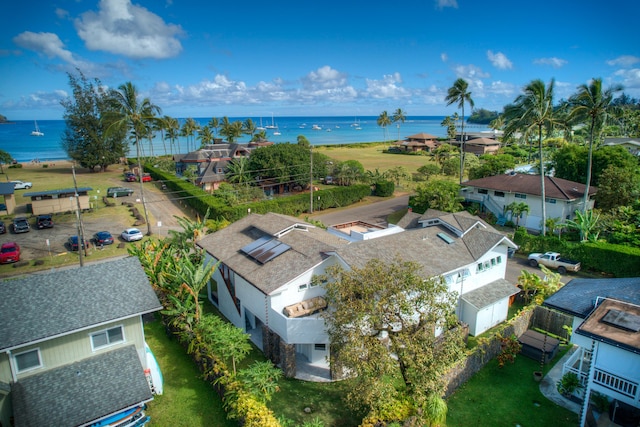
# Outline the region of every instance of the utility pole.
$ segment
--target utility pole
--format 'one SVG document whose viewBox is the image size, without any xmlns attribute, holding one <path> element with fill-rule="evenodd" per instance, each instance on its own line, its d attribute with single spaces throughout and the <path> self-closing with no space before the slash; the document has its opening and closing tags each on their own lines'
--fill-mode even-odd
<svg viewBox="0 0 640 427">
<path fill-rule="evenodd" d="M 80 267 L 83 267 L 83 250 L 85 257 L 87 254 L 87 248 L 85 242 L 84 235 L 84 231 L 81 218 L 81 204 L 79 198 L 78 189 L 76 179 L 75 169 L 75 165 L 73 162 L 72 167 L 72 171 L 74 184 L 76 203 L 76 214 L 78 234 L 78 245 L 79 259 Z"/>
<path fill-rule="evenodd" d="M 310 212 L 312 215 L 313 211 L 313 163 L 312 150 L 312 146 L 310 143 Z"/>
</svg>

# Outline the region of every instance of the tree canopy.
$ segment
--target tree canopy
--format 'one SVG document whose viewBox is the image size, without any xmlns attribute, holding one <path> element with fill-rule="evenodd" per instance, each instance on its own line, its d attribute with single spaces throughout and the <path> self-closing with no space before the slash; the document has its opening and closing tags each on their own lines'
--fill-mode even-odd
<svg viewBox="0 0 640 427">
<path fill-rule="evenodd" d="M 445 388 L 444 373 L 462 355 L 464 344 L 455 316 L 456 294 L 449 292 L 446 284 L 441 279 L 424 279 L 419 264 L 403 261 L 398 257 L 392 262 L 373 259 L 361 268 L 345 270 L 337 266 L 329 269 L 326 287 L 326 298 L 331 310 L 326 312 L 328 332 L 337 364 L 353 375 L 354 383 L 348 395 L 348 404 L 354 408 L 366 410 L 384 417 L 385 411 L 396 402 L 410 400 L 412 407 L 409 414 L 429 419 L 433 416 L 426 403 L 442 396 Z M 390 378 L 398 378 L 403 386 L 396 388 Z"/>
<path fill-rule="evenodd" d="M 497 111 L 491 111 L 481 108 L 474 110 L 472 114 L 469 117 L 467 121 L 468 123 L 481 124 L 489 124 L 494 120 L 498 118 L 499 114 Z"/>
</svg>

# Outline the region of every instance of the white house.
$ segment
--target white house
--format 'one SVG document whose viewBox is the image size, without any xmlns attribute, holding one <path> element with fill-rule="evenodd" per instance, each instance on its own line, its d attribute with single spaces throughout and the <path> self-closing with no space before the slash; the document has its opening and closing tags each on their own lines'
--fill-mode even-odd
<svg viewBox="0 0 640 427">
<path fill-rule="evenodd" d="M 592 392 L 598 392 L 607 396 L 611 402 L 612 416 L 614 407 L 620 417 L 626 408 L 634 408 L 640 415 L 640 278 L 624 278 L 620 279 L 574 279 L 545 301 L 544 305 L 573 316 L 573 332 L 571 340 L 578 348 L 564 364 L 563 373 L 574 372 L 580 379 L 585 388 L 584 396 L 590 396 Z M 589 399 L 584 399 L 581 415 L 581 426 L 585 426 Z M 640 420 L 639 416 L 633 425 L 637 425 Z"/>
<path fill-rule="evenodd" d="M 523 202 L 529 206 L 529 213 L 524 213 L 517 223 L 531 230 L 541 230 L 542 211 L 541 194 L 541 182 L 540 175 L 531 175 L 512 172 L 505 174 L 492 176 L 464 182 L 461 195 L 467 201 L 479 203 L 494 214 L 499 219 L 505 217 L 507 206 L 514 202 Z M 576 216 L 574 211 L 583 209 L 583 200 L 585 189 L 584 184 L 545 175 L 545 202 L 546 218 L 572 219 Z M 588 209 L 592 209 L 594 205 L 592 198 L 597 192 L 597 188 L 590 185 L 589 194 Z M 515 223 L 516 218 L 509 218 Z"/>
<path fill-rule="evenodd" d="M 232 323 L 250 333 L 253 340 L 271 360 L 280 364 L 287 376 L 296 376 L 296 363 L 311 363 L 324 369 L 328 378 L 330 352 L 325 323 L 316 311 L 325 309 L 324 287 L 311 279 L 317 275 L 323 275 L 328 267 L 337 264 L 345 268 L 364 265 L 370 259 L 391 260 L 398 258 L 419 263 L 425 277 L 444 277 L 451 291 L 461 295 L 457 309 L 459 318 L 470 325 L 470 333 L 476 335 L 506 319 L 509 298 L 520 290 L 505 280 L 507 249 L 516 245 L 481 220 L 465 212 L 451 214 L 435 211 L 429 211 L 423 215 L 411 213 L 404 218 L 402 229 L 391 227 L 391 235 L 373 226 L 371 233 L 381 233 L 380 238 L 352 240 L 335 230 L 326 231 L 292 217 L 278 214 L 250 215 L 213 234 L 207 236 L 198 243 L 206 252 L 208 258 L 218 263 L 208 288 L 209 298 Z"/>
</svg>

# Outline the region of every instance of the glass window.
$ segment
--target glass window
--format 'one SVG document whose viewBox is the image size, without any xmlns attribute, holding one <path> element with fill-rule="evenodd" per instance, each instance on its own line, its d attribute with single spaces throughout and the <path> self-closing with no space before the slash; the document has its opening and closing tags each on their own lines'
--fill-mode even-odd
<svg viewBox="0 0 640 427">
<path fill-rule="evenodd" d="M 326 344 L 314 344 L 314 349 L 317 351 L 326 351 Z"/>
<path fill-rule="evenodd" d="M 505 193 L 501 191 L 494 191 L 494 195 L 497 197 L 505 197 Z"/>
<path fill-rule="evenodd" d="M 298 289 L 299 291 L 303 291 L 303 290 L 307 289 L 308 285 L 309 284 L 301 284 L 303 285 L 299 285 Z"/>
<path fill-rule="evenodd" d="M 478 193 L 481 194 L 488 194 L 488 190 L 486 189 L 478 189 Z"/>
<path fill-rule="evenodd" d="M 92 348 L 95 350 L 104 347 L 112 345 L 124 341 L 124 335 L 122 325 L 117 327 L 95 333 L 91 335 Z"/>
<path fill-rule="evenodd" d="M 500 264 L 502 261 L 501 256 L 499 256 L 495 259 L 497 259 L 497 263 Z"/>
<path fill-rule="evenodd" d="M 40 356 L 39 349 L 35 349 L 17 354 L 14 356 L 17 368 L 17 372 L 22 372 L 38 368 L 42 366 Z"/>
<path fill-rule="evenodd" d="M 517 198 L 521 199 L 525 199 L 527 198 L 526 194 L 516 193 L 514 193 L 514 197 Z"/>
</svg>

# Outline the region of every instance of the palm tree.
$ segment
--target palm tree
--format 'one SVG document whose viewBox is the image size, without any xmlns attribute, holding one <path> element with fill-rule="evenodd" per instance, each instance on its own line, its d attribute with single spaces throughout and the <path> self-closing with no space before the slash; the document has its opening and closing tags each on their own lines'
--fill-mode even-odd
<svg viewBox="0 0 640 427">
<path fill-rule="evenodd" d="M 220 126 L 220 122 L 218 118 L 213 117 L 208 123 L 207 126 L 213 130 L 214 131 L 214 135 L 217 135 L 218 131 L 218 129 Z"/>
<path fill-rule="evenodd" d="M 249 169 L 249 161 L 247 157 L 240 157 L 234 159 L 228 163 L 227 167 L 226 178 L 229 183 L 236 183 L 244 186 L 248 186 L 252 179 L 251 173 Z"/>
<path fill-rule="evenodd" d="M 530 207 L 524 202 L 513 202 L 506 206 L 506 211 L 511 211 L 512 215 L 512 219 L 514 216 L 516 219 L 516 225 L 515 223 L 516 229 L 519 225 L 519 220 L 524 213 L 530 213 Z"/>
<path fill-rule="evenodd" d="M 211 130 L 212 129 L 207 126 L 205 126 L 205 127 L 201 129 L 197 138 L 200 142 L 201 143 L 200 148 L 204 148 L 207 144 L 208 145 L 212 144 L 214 140 L 214 136 Z"/>
<path fill-rule="evenodd" d="M 383 128 L 384 138 L 386 142 L 388 139 L 388 133 L 387 128 L 392 122 L 390 117 L 389 116 L 387 111 L 383 111 L 380 115 L 377 120 L 377 125 L 382 127 Z"/>
<path fill-rule="evenodd" d="M 460 149 L 461 153 L 460 160 L 460 184 L 462 184 L 464 168 L 464 123 L 465 119 L 464 106 L 467 102 L 473 110 L 474 102 L 471 96 L 471 92 L 468 91 L 468 84 L 463 78 L 459 78 L 454 82 L 453 86 L 448 89 L 448 93 L 445 99 L 447 106 L 456 103 L 459 108 L 461 108 L 462 117 L 461 126 L 461 138 Z"/>
<path fill-rule="evenodd" d="M 392 118 L 392 122 L 395 123 L 397 122 L 404 123 L 406 119 L 405 112 L 400 108 L 398 108 L 393 114 Z M 398 133 L 398 140 L 400 140 L 400 124 L 397 125 Z"/>
<path fill-rule="evenodd" d="M 543 153 L 543 127 L 549 135 L 557 121 L 554 115 L 553 99 L 554 93 L 554 80 L 552 79 L 546 88 L 541 80 L 537 79 L 532 81 L 524 88 L 523 93 L 516 98 L 513 104 L 508 105 L 504 108 L 505 130 L 505 140 L 520 130 L 526 138 L 537 131 L 540 168 L 541 192 L 542 218 L 541 223 L 542 235 L 546 235 L 546 208 L 545 175 Z"/>
<path fill-rule="evenodd" d="M 614 85 L 603 91 L 601 78 L 597 78 L 592 80 L 589 85 L 584 84 L 578 87 L 578 92 L 569 98 L 570 111 L 569 115 L 570 119 L 589 121 L 590 131 L 587 171 L 583 207 L 583 212 L 587 213 L 588 207 L 589 190 L 592 168 L 592 154 L 596 131 L 600 132 L 605 121 L 613 99 L 614 93 L 624 90 L 621 85 Z"/>
<path fill-rule="evenodd" d="M 127 82 L 111 92 L 113 104 L 113 109 L 111 113 L 114 119 L 113 124 L 118 127 L 125 127 L 135 140 L 137 153 L 138 173 L 138 177 L 140 185 L 140 190 L 146 224 L 147 224 L 147 235 L 151 235 L 151 227 L 146 206 L 142 176 L 143 172 L 140 157 L 140 130 L 145 128 L 145 121 L 150 120 L 158 120 L 157 115 L 161 115 L 161 109 L 147 98 L 145 98 L 139 103 L 137 90 L 131 82 Z"/>
<path fill-rule="evenodd" d="M 178 146 L 178 153 L 180 152 L 179 137 L 180 126 L 178 120 L 174 118 L 169 116 L 165 116 L 165 124 L 166 134 L 170 141 L 170 150 L 173 157 L 173 145 L 177 140 Z"/>
<path fill-rule="evenodd" d="M 220 134 L 226 137 L 229 143 L 233 143 L 235 140 L 243 135 L 243 124 L 241 121 L 229 122 L 228 118 L 224 116 L 223 120 L 223 124 L 221 126 Z"/>
<path fill-rule="evenodd" d="M 182 127 L 181 131 L 183 136 L 187 137 L 187 151 L 189 151 L 191 146 L 190 145 L 190 141 L 189 137 L 194 137 L 196 131 L 199 130 L 199 126 L 193 118 L 188 117 Z M 193 145 L 195 150 L 195 142 Z"/>
<path fill-rule="evenodd" d="M 257 129 L 256 125 L 251 118 L 248 118 L 244 121 L 243 126 L 243 133 L 244 133 L 253 137 Z"/>
</svg>

